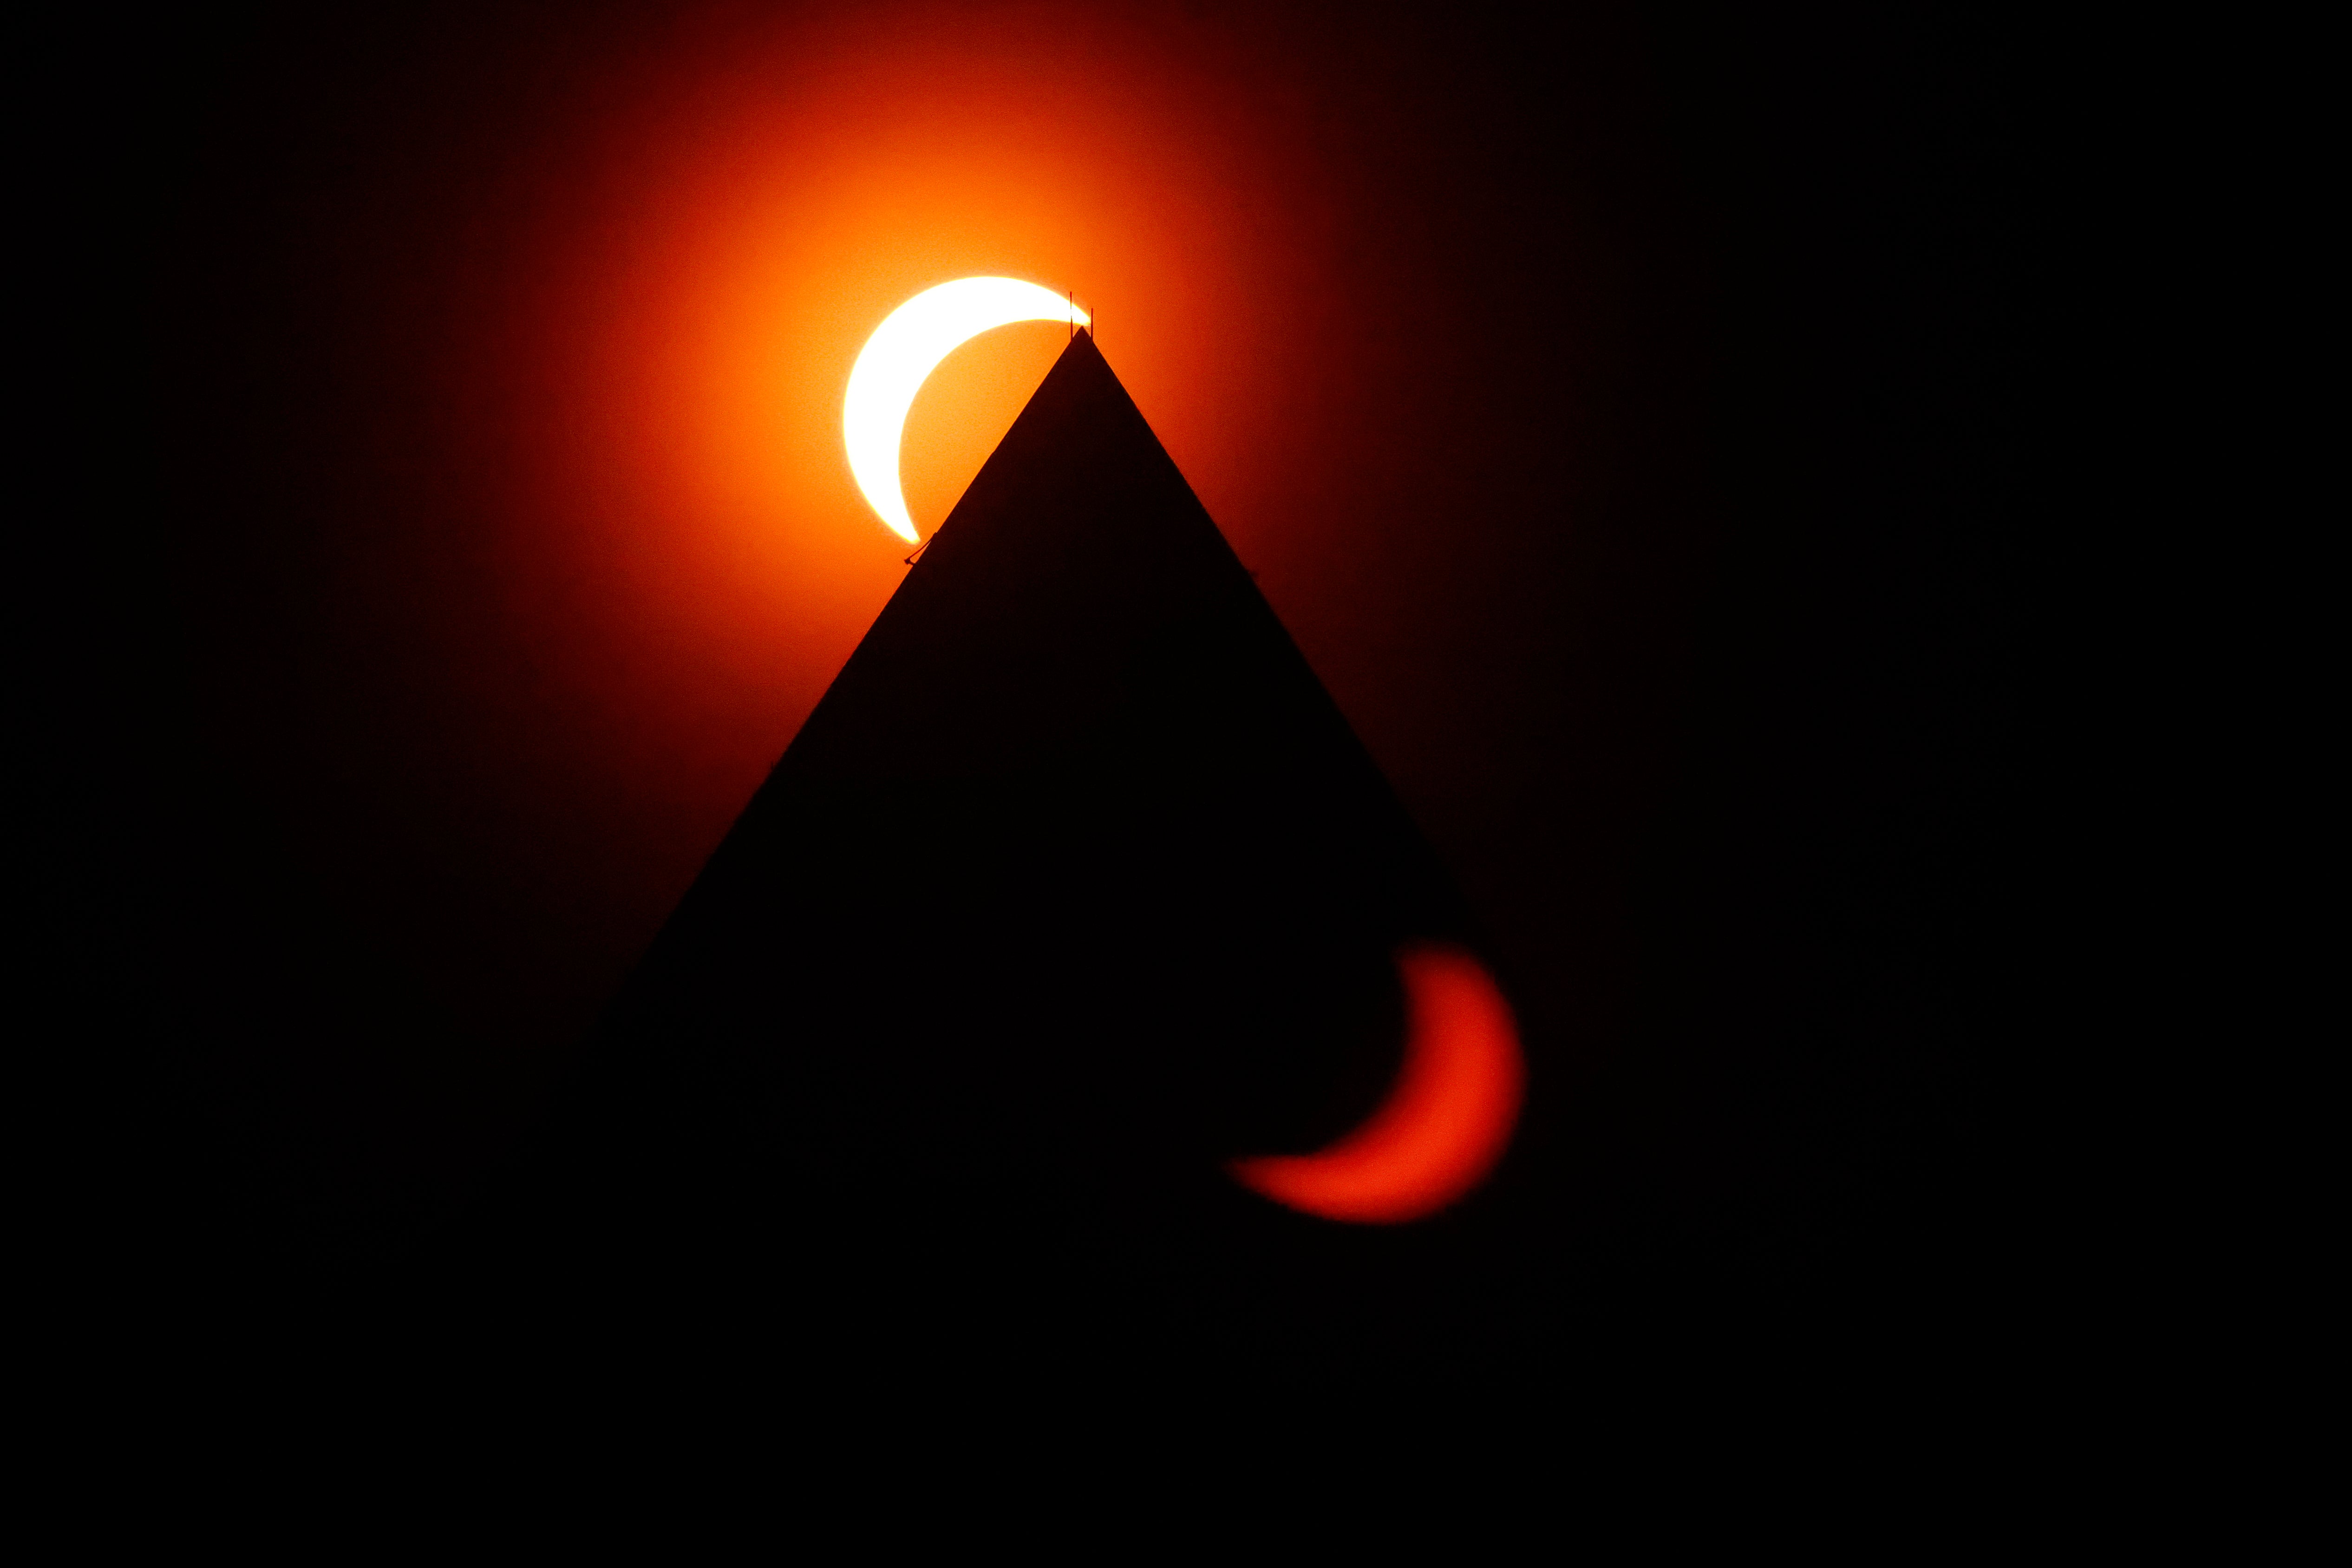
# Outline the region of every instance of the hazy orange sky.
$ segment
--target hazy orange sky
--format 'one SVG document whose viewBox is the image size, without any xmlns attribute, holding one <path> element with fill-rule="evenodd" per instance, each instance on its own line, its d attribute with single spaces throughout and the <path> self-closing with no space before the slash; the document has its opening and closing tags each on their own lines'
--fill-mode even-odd
<svg viewBox="0 0 2352 1568">
<path fill-rule="evenodd" d="M 1557 764 L 1561 666 L 1595 630 L 1574 585 L 1619 455 L 1596 390 L 1670 370 L 1682 324 L 1652 309 L 1625 219 L 1586 166 L 1626 154 L 1552 127 L 1538 176 L 1521 165 L 1541 95 L 1480 90 L 1490 39 L 1392 16 L 1364 29 L 1155 9 L 898 5 L 784 13 L 717 6 L 663 24 L 594 15 L 569 32 L 446 17 L 392 40 L 334 37 L 212 146 L 214 188 L 184 216 L 182 303 L 219 366 L 245 362 L 267 407 L 194 452 L 186 483 L 284 500 L 194 547 L 240 608 L 205 667 L 217 726 L 299 827 L 293 843 L 442 990 L 539 1039 L 573 1032 L 687 884 L 901 577 L 903 552 L 857 495 L 839 437 L 840 400 L 857 349 L 891 308 L 929 284 L 986 272 L 1076 291 L 1110 362 L 1359 730 L 1442 842 L 1466 852 Z M 1003 328 L 944 364 L 910 416 L 905 477 L 919 525 L 935 526 L 1060 347 L 1054 326 Z M 1637 367 L 1627 345 L 1646 337 L 1666 353 Z"/>
</svg>

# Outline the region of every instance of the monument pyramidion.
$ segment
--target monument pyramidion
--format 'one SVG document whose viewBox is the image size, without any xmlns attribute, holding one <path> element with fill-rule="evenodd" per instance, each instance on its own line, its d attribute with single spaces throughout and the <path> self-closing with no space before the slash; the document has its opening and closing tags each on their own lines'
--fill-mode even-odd
<svg viewBox="0 0 2352 1568">
<path fill-rule="evenodd" d="M 871 1311 L 1066 1310 L 1097 1324 L 1179 1308 L 1244 1321 L 1346 1258 L 1376 1260 L 1425 1229 L 1340 1226 L 1286 1211 L 1236 1184 L 1224 1167 L 1239 1156 L 1317 1150 L 1376 1108 L 1399 1069 L 1404 1017 L 1394 954 L 1408 942 L 1484 945 L 1432 850 L 1097 348 L 1081 330 L 962 497 L 660 933 L 555 1098 L 531 1164 L 529 1230 L 616 1289 L 852 1319 Z"/>
</svg>

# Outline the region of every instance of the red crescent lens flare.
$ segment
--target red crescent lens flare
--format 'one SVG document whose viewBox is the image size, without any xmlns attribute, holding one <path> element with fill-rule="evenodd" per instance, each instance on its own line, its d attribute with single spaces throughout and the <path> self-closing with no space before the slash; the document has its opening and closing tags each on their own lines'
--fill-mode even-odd
<svg viewBox="0 0 2352 1568">
<path fill-rule="evenodd" d="M 1416 943 L 1396 955 L 1408 1002 L 1404 1064 L 1387 1100 L 1360 1127 L 1316 1154 L 1244 1158 L 1228 1167 L 1243 1185 L 1294 1209 L 1323 1218 L 1361 1224 L 1397 1224 L 1424 1217 L 1459 1200 L 1480 1184 L 1497 1163 L 1513 1132 L 1524 1090 L 1525 1068 L 1514 1016 L 1491 974 L 1476 958 L 1456 946 Z"/>
</svg>

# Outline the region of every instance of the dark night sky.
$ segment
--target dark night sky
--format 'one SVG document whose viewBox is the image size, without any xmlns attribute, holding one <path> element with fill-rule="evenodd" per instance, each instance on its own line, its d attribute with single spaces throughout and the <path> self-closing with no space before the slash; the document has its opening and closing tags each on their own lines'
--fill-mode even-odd
<svg viewBox="0 0 2352 1568">
<path fill-rule="evenodd" d="M 901 570 L 826 443 L 846 353 L 894 300 L 948 276 L 1013 270 L 1097 300 L 1105 352 L 1486 922 L 1526 1024 L 1536 1088 L 1507 1182 L 1538 1193 L 1559 1248 L 1597 1269 L 1745 1281 L 1761 1300 L 1869 1281 L 1874 1297 L 1944 1292 L 1998 1250 L 2033 1079 L 2010 843 L 2025 510 L 2015 384 L 2012 41 L 1951 8 L 1135 6 L 1113 22 L 1083 6 L 490 5 L 226 13 L 154 47 L 160 114 L 135 263 L 151 459 L 121 481 L 143 627 L 97 808 L 110 829 L 97 1013 L 138 1046 L 138 1221 L 157 1247 L 230 1277 L 394 1246 L 443 1215 L 513 1143 L 551 1070 L 591 1023 L 870 620 Z"/>
</svg>

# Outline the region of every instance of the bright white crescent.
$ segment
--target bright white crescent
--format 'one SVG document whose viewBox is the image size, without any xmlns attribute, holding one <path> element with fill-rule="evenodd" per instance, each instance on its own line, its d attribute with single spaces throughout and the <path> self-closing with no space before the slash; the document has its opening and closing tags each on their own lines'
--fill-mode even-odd
<svg viewBox="0 0 2352 1568">
<path fill-rule="evenodd" d="M 1032 283 L 1006 278 L 975 277 L 939 285 L 908 300 L 881 323 L 860 353 L 850 376 L 845 407 L 844 433 L 852 471 L 863 494 L 887 527 L 911 544 L 919 540 L 900 484 L 899 458 L 906 417 L 928 374 L 950 353 L 982 331 L 1019 321 L 1047 319 L 1090 326 L 1090 318 L 1064 297 Z"/>
</svg>

